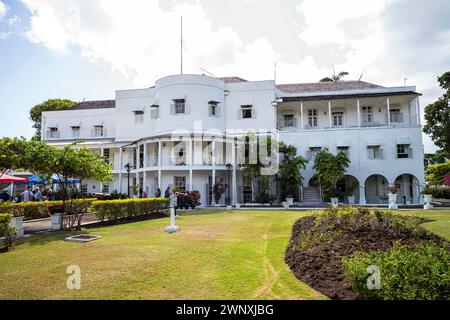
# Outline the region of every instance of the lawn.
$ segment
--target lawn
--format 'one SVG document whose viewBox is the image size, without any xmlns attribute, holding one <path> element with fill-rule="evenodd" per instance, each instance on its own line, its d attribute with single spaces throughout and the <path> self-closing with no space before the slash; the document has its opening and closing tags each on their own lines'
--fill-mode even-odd
<svg viewBox="0 0 450 320">
<path fill-rule="evenodd" d="M 176 223 L 182 227 L 182 233 L 167 235 L 161 230 L 170 223 L 168 218 L 84 230 L 84 232 L 104 236 L 100 240 L 84 244 L 69 243 L 61 240 L 75 233 L 58 233 L 33 237 L 20 240 L 10 252 L 0 254 L 0 299 L 325 299 L 322 295 L 296 279 L 284 262 L 284 253 L 288 243 L 293 223 L 300 217 L 311 214 L 311 212 L 290 211 L 222 211 L 205 209 L 181 216 Z M 437 221 L 425 224 L 426 228 L 450 240 L 450 211 L 403 211 L 404 214 L 427 217 Z M 66 267 L 77 264 L 81 269 L 81 290 L 67 290 L 66 285 Z"/>
</svg>

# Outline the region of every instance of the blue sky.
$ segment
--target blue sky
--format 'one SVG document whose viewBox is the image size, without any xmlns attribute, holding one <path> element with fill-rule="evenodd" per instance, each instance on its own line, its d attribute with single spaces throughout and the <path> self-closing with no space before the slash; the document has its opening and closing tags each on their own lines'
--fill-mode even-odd
<svg viewBox="0 0 450 320">
<path fill-rule="evenodd" d="M 50 98 L 68 98 L 76 101 L 114 98 L 114 90 L 119 89 L 151 86 L 157 78 L 179 72 L 179 17 L 183 14 L 185 34 L 185 73 L 201 73 L 201 67 L 218 76 L 239 76 L 251 80 L 272 79 L 274 61 L 278 62 L 278 83 L 316 81 L 332 73 L 332 64 L 339 71 L 344 70 L 350 73 L 348 79 L 357 79 L 363 73 L 363 80 L 387 86 L 397 86 L 405 84 L 416 85 L 423 94 L 422 108 L 443 93 L 437 86 L 436 77 L 450 68 L 450 3 L 445 0 L 386 0 L 372 1 L 350 0 L 333 1 L 321 0 L 106 0 L 0 0 L 0 113 L 2 117 L 0 136 L 20 136 L 31 137 L 33 133 L 28 113 L 32 106 Z M 435 148 L 428 137 L 423 137 L 427 152 Z"/>
</svg>

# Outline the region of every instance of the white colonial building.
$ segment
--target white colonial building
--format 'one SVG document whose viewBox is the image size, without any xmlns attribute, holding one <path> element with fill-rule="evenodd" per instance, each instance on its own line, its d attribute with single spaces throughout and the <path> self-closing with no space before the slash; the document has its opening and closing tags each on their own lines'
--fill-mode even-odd
<svg viewBox="0 0 450 320">
<path fill-rule="evenodd" d="M 326 147 L 331 153 L 346 152 L 352 163 L 341 186 L 342 191 L 350 188 L 357 204 L 376 204 L 387 203 L 387 185 L 395 183 L 401 187 L 398 198 L 399 203 L 421 203 L 420 191 L 424 181 L 423 151 L 418 94 L 415 87 L 384 87 L 360 81 L 342 81 L 331 83 L 308 83 L 277 85 L 272 81 L 247 81 L 237 77 L 217 78 L 201 75 L 175 75 L 160 79 L 150 88 L 116 91 L 115 100 L 83 102 L 68 110 L 42 113 L 42 139 L 55 146 L 64 146 L 75 141 L 107 158 L 113 166 L 114 180 L 105 186 L 96 181 L 82 181 L 85 192 L 128 192 L 128 177 L 131 185 L 138 185 L 151 197 L 159 187 L 163 193 L 168 186 L 201 191 L 203 206 L 214 202 L 211 192 L 213 182 L 231 185 L 228 194 L 233 204 L 255 201 L 255 191 L 249 179 L 242 174 L 242 167 L 237 159 L 241 153 L 239 138 L 250 129 L 278 130 L 279 140 L 297 147 L 299 155 L 313 160 L 316 153 Z M 311 160 L 303 172 L 304 186 L 299 186 L 298 201 L 307 203 L 318 199 L 320 193 L 313 182 L 313 162 Z M 132 167 L 127 173 L 127 163 Z"/>
</svg>

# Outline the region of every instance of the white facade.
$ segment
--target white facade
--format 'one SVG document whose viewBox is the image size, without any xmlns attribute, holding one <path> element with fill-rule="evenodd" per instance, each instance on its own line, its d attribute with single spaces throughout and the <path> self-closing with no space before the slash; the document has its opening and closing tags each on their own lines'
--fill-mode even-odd
<svg viewBox="0 0 450 320">
<path fill-rule="evenodd" d="M 163 194 L 166 187 L 176 185 L 201 192 L 203 206 L 213 203 L 207 189 L 216 181 L 230 182 L 229 195 L 233 204 L 249 201 L 251 188 L 243 177 L 237 162 L 236 137 L 250 129 L 279 130 L 279 140 L 296 146 L 299 154 L 312 160 L 318 148 L 328 148 L 332 153 L 347 151 L 351 164 L 347 173 L 360 183 L 354 194 L 360 203 L 387 203 L 386 184 L 396 183 L 402 186 L 398 202 L 420 203 L 420 186 L 424 183 L 423 152 L 419 109 L 419 96 L 414 87 L 385 88 L 361 82 L 345 82 L 326 84 L 275 85 L 274 81 L 247 81 L 237 78 L 217 78 L 201 75 L 176 75 L 159 79 L 152 88 L 132 90 L 118 90 L 114 101 L 81 103 L 72 110 L 44 112 L 42 119 L 42 138 L 53 145 L 62 146 L 81 140 L 80 144 L 94 150 L 104 156 L 109 155 L 115 179 L 106 187 L 95 181 L 83 181 L 88 192 L 113 191 L 128 193 L 128 174 L 124 166 L 129 162 L 133 167 L 130 173 L 130 185 L 139 184 L 151 197 L 159 186 Z M 311 160 L 303 173 L 305 187 L 314 173 Z M 234 135 L 224 142 L 220 139 L 228 133 Z M 297 200 L 302 201 L 301 187 Z"/>
</svg>

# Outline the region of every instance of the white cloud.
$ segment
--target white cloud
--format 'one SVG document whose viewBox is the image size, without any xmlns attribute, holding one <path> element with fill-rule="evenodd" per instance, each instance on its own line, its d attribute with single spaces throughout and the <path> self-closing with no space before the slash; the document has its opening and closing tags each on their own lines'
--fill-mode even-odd
<svg viewBox="0 0 450 320">
<path fill-rule="evenodd" d="M 0 3 L 0 19 L 1 21 L 4 17 L 8 9 L 8 8 L 1 0 Z"/>
</svg>

